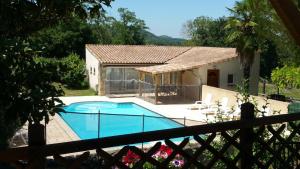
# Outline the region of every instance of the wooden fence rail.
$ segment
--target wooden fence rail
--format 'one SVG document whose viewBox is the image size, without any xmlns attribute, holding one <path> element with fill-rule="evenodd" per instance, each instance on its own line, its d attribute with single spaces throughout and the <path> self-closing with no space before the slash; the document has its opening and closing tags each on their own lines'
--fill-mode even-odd
<svg viewBox="0 0 300 169">
<path fill-rule="evenodd" d="M 139 156 L 139 162 L 133 165 L 133 168 L 142 167 L 148 163 L 158 168 L 167 168 L 172 160 L 178 155 L 183 156 L 185 163 L 183 168 L 212 168 L 216 168 L 216 165 L 222 164 L 228 168 L 253 168 L 253 166 L 260 168 L 266 168 L 278 166 L 288 168 L 295 168 L 294 163 L 300 160 L 300 155 L 295 145 L 299 145 L 300 137 L 300 128 L 297 122 L 300 118 L 300 113 L 280 115 L 258 118 L 254 118 L 253 104 L 242 104 L 242 111 L 241 120 L 210 124 L 156 131 L 94 139 L 69 142 L 39 146 L 34 146 L 8 149 L 0 152 L 0 162 L 14 163 L 19 160 L 29 160 L 33 155 L 45 157 L 50 156 L 55 156 L 57 160 L 60 154 L 65 154 L 93 150 L 97 150 L 97 155 L 105 161 L 104 168 L 111 168 L 115 166 L 119 168 L 129 168 L 121 162 L 123 158 L 129 150 L 133 152 Z M 126 146 L 141 143 L 157 141 L 160 142 L 164 140 L 166 145 L 172 149 L 172 154 L 162 162 L 154 158 L 154 155 L 158 150 L 161 143 L 156 143 L 152 148 L 146 149 L 140 149 L 135 146 Z M 118 147 L 125 146 L 113 155 L 105 151 L 103 148 Z M 206 156 L 211 153 L 211 159 L 207 159 L 203 161 L 202 157 Z M 178 144 L 172 139 L 181 138 L 182 142 Z M 229 151 L 231 155 L 236 153 L 235 157 L 227 157 Z M 221 144 L 219 150 L 215 145 L 217 142 Z M 196 146 L 196 148 L 188 148 L 187 144 L 191 147 Z M 193 140 L 190 145 L 189 140 Z"/>
</svg>

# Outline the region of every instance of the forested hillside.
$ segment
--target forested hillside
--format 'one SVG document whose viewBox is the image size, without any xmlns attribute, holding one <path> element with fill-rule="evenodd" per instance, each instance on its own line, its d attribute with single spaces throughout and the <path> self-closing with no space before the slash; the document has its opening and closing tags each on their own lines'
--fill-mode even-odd
<svg viewBox="0 0 300 169">
<path fill-rule="evenodd" d="M 156 35 L 148 31 L 145 31 L 145 42 L 146 44 L 155 45 L 165 45 L 174 46 L 172 45 L 177 46 L 182 45 L 184 44 L 186 40 L 185 39 L 177 38 L 170 37 L 165 35 L 159 36 Z"/>
</svg>

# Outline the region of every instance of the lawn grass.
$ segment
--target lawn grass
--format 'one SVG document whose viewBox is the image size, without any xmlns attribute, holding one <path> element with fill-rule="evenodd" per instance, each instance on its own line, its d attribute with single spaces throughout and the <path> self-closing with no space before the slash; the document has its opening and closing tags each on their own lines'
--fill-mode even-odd
<svg viewBox="0 0 300 169">
<path fill-rule="evenodd" d="M 58 87 L 58 86 L 62 86 L 61 87 L 64 92 L 64 96 L 92 96 L 96 95 L 96 92 L 92 89 L 89 88 L 85 89 L 69 89 L 62 85 L 58 83 L 53 84 Z"/>
<path fill-rule="evenodd" d="M 292 88 L 290 89 L 285 89 L 281 91 L 280 90 L 280 94 L 284 95 L 288 97 L 290 97 L 294 99 L 300 100 L 300 89 Z M 266 93 L 267 95 L 272 94 L 277 94 L 277 87 L 273 84 L 268 84 L 270 83 L 266 84 Z M 259 94 L 263 94 L 263 84 L 261 81 L 259 84 Z"/>
</svg>

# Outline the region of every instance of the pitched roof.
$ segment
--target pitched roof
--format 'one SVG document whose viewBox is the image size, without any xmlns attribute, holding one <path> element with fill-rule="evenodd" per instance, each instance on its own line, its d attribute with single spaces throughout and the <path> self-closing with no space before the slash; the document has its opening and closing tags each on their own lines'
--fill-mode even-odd
<svg viewBox="0 0 300 169">
<path fill-rule="evenodd" d="M 85 47 L 103 64 L 162 64 L 178 56 L 192 48 L 190 47 L 186 47 L 164 46 L 154 46 L 122 45 L 99 45 L 89 44 Z"/>
<path fill-rule="evenodd" d="M 189 50 L 175 58 L 172 59 L 166 62 L 166 64 L 146 67 L 137 68 L 137 70 L 154 74 L 158 74 L 161 73 L 178 71 L 192 69 L 211 64 L 223 62 L 233 59 L 237 57 L 236 53 L 235 48 L 227 48 L 205 47 L 194 47 Z"/>
</svg>

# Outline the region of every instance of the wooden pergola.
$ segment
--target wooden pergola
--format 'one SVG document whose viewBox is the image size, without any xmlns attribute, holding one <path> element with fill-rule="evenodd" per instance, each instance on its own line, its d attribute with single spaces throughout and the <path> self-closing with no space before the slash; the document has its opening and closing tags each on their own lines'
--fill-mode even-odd
<svg viewBox="0 0 300 169">
<path fill-rule="evenodd" d="M 161 76 L 165 73 L 161 73 L 153 74 L 145 72 L 139 71 L 139 96 L 142 97 L 143 93 L 143 85 L 142 85 L 145 81 L 146 74 L 147 74 L 152 77 L 153 81 L 154 93 L 154 102 L 156 105 L 159 101 L 159 94 L 161 91 L 161 87 L 165 87 L 163 86 L 161 86 Z M 165 84 L 170 86 L 173 85 L 173 87 L 181 87 L 182 85 L 182 77 L 183 71 L 178 71 L 174 72 L 167 72 L 169 75 L 169 76 L 165 77 L 164 82 L 169 81 L 170 81 L 170 73 L 174 73 L 175 77 L 176 75 L 176 80 L 175 84 L 171 84 L 165 83 Z M 180 91 L 177 91 L 177 94 L 180 95 L 181 95 Z"/>
<path fill-rule="evenodd" d="M 293 0 L 269 0 L 279 16 L 291 35 L 299 46 L 300 46 L 300 13 L 296 5 L 291 1 Z"/>
</svg>

